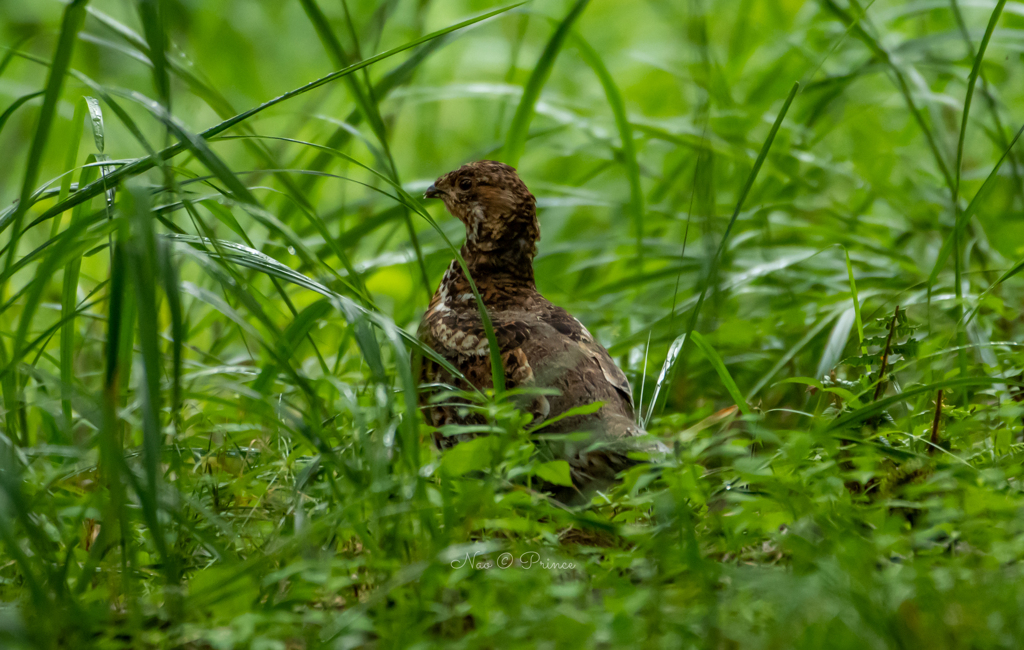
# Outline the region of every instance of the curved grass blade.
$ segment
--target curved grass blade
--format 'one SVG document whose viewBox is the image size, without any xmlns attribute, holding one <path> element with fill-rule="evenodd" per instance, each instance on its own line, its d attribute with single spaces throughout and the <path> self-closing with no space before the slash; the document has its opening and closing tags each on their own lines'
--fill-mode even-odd
<svg viewBox="0 0 1024 650">
<path fill-rule="evenodd" d="M 352 321 L 364 318 L 380 327 L 389 321 L 384 317 L 374 313 L 335 292 L 259 251 L 232 242 L 220 241 L 216 252 L 209 250 L 208 246 L 212 244 L 208 239 L 190 235 L 168 234 L 162 236 L 169 241 L 189 245 L 197 254 L 210 258 L 220 257 L 224 260 L 276 277 L 332 299 L 339 309 Z M 462 373 L 430 348 L 423 345 L 416 337 L 405 332 L 399 328 L 398 331 L 406 345 L 410 345 L 440 364 L 457 377 L 462 378 Z M 383 375 L 383 365 L 367 359 L 374 369 Z M 202 290 L 195 289 L 187 291 L 193 295 Z M 251 327 L 243 319 L 246 327 Z M 185 287 L 193 287 L 186 283 Z M 258 335 L 252 330 L 252 335 Z M 212 300 L 219 300 L 213 296 Z"/>
<path fill-rule="evenodd" d="M 27 102 L 44 94 L 46 91 L 38 91 L 36 92 L 27 94 L 17 98 L 11 104 L 0 116 L 0 132 L 2 132 L 4 127 L 7 122 L 17 109 Z"/>
<path fill-rule="evenodd" d="M 986 50 L 997 22 L 1007 1 L 999 0 L 991 15 L 968 79 L 968 85 L 962 113 L 962 118 L 956 153 L 955 178 L 952 201 L 955 217 L 953 235 L 954 275 L 954 289 L 956 296 L 958 358 L 961 376 L 967 376 L 967 361 L 964 347 L 967 341 L 965 328 L 960 325 L 964 308 L 962 290 L 962 230 L 959 215 L 959 194 L 962 171 L 963 152 L 970 111 L 976 84 Z"/>
<path fill-rule="evenodd" d="M 328 20 L 315 0 L 298 0 L 301 6 L 336 68 L 343 68 L 351 64 L 350 57 L 345 51 L 330 25 Z M 350 75 L 345 77 L 345 81 L 353 95 L 360 110 L 369 123 L 381 146 L 387 148 L 387 143 L 384 124 L 377 106 L 368 96 L 367 92 L 357 75 Z"/>
<path fill-rule="evenodd" d="M 327 315 L 332 308 L 330 301 L 326 299 L 322 299 L 304 308 L 285 329 L 278 343 L 280 348 L 279 355 L 285 358 L 290 358 L 295 352 L 298 346 L 316 323 Z M 277 370 L 276 365 L 271 362 L 265 366 L 252 386 L 253 391 L 264 393 L 269 389 L 275 379 Z"/>
<path fill-rule="evenodd" d="M 818 433 L 823 434 L 844 429 L 863 422 L 874 415 L 878 415 L 891 406 L 897 403 L 922 394 L 933 395 L 938 389 L 963 388 L 989 386 L 997 384 L 1023 385 L 1019 382 L 1008 381 L 1004 378 L 998 377 L 957 377 L 943 381 L 925 385 L 921 385 L 906 389 L 900 393 L 875 401 L 835 419 L 820 429 Z"/>
<path fill-rule="evenodd" d="M 211 150 L 205 138 L 189 131 L 179 120 L 169 113 L 162 105 L 135 91 L 128 91 L 118 93 L 145 107 L 164 124 L 169 131 L 179 138 L 179 142 L 219 180 L 224 183 L 233 198 L 242 203 L 249 204 L 259 207 L 258 200 L 219 156 Z"/>
<path fill-rule="evenodd" d="M 348 75 L 345 79 L 360 109 L 373 130 L 375 136 L 383 151 L 384 158 L 387 162 L 390 176 L 399 183 L 398 170 L 389 145 L 384 122 L 372 91 L 372 85 L 361 83 L 358 75 Z M 315 0 L 299 0 L 335 66 L 342 67 L 350 64 L 349 58 L 330 26 L 325 15 L 321 11 Z M 408 211 L 404 209 L 403 213 L 408 234 L 413 247 L 424 287 L 429 300 L 432 292 L 419 240 Z"/>
<path fill-rule="evenodd" d="M 423 217 L 440 236 L 455 257 L 465 275 L 476 300 L 484 331 L 489 343 L 492 381 L 495 391 L 500 394 L 504 391 L 504 373 L 500 352 L 493 326 L 482 297 L 463 257 L 445 233 L 422 207 L 394 180 L 342 152 L 333 151 L 332 154 L 343 158 L 369 172 L 384 182 L 392 186 L 396 193 L 393 198 L 409 209 Z M 327 149 L 323 146 L 310 143 L 302 143 L 316 148 Z M 381 192 L 381 190 L 368 185 L 370 189 Z"/>
<path fill-rule="evenodd" d="M 8 48 L 7 49 L 8 51 L 0 61 L 0 77 L 2 77 L 7 68 L 23 44 L 30 40 L 31 36 L 24 36 Z"/>
<path fill-rule="evenodd" d="M 170 83 L 166 53 L 164 22 L 164 13 L 165 9 L 163 0 L 139 0 L 138 7 L 142 24 L 148 47 L 148 55 L 153 67 L 154 79 L 158 98 L 167 111 L 170 112 Z"/>
<path fill-rule="evenodd" d="M 228 167 L 209 147 L 206 140 L 190 132 L 175 118 L 166 111 L 165 107 L 136 92 L 122 93 L 147 108 L 165 124 L 169 132 L 173 132 L 186 144 L 196 158 L 201 162 L 220 180 L 225 184 L 235 198 L 250 206 L 254 217 L 276 220 L 263 210 L 256 198 Z M 290 310 L 295 314 L 297 313 L 286 293 L 275 282 L 275 287 Z M 281 231 L 287 231 L 282 224 Z M 300 243 L 295 245 L 304 248 Z M 321 356 L 318 349 L 316 355 Z M 173 178 L 168 181 L 173 184 Z M 297 241 L 298 237 L 291 237 Z"/>
<path fill-rule="evenodd" d="M 72 0 L 64 11 L 59 39 L 47 80 L 41 111 L 28 156 L 19 201 L 9 222 L 12 226 L 7 258 L 5 268 L 9 269 L 13 264 L 21 234 L 21 222 L 29 206 L 29 201 L 37 182 L 50 131 L 71 59 L 78 33 L 84 22 L 87 0 Z M 0 283 L 0 302 L 2 302 L 6 286 L 6 280 Z"/>
<path fill-rule="evenodd" d="M 187 84 L 194 93 L 201 98 L 222 118 L 226 118 L 236 113 L 230 102 L 211 84 L 202 80 L 187 67 L 172 58 L 166 60 L 170 70 Z M 94 8 L 89 9 L 90 14 L 139 52 L 138 57 L 149 63 L 152 57 L 149 42 L 124 25 Z M 286 203 L 279 218 L 285 222 L 296 204 L 306 213 L 315 215 L 315 211 L 306 198 L 310 186 L 297 183 L 287 174 L 275 174 L 294 203 Z M 247 141 L 244 145 L 268 166 L 275 169 L 280 167 L 270 150 L 256 142 Z M 353 272 L 353 278 L 357 288 L 352 290 L 370 304 L 370 299 L 359 275 Z M 242 126 L 243 130 L 250 134 L 255 134 L 247 124 Z"/>
<path fill-rule="evenodd" d="M 75 257 L 65 266 L 62 293 L 62 313 L 66 319 L 61 331 L 60 356 L 62 409 L 66 428 L 70 430 L 73 417 L 71 387 L 74 379 L 75 357 L 75 322 L 74 317 L 77 301 L 77 291 L 82 258 Z M 82 169 L 79 179 L 79 185 L 87 184 L 96 176 L 98 168 L 94 166 L 87 166 Z M 70 225 L 73 226 L 81 220 L 82 212 L 90 206 L 88 201 L 73 208 Z M 90 156 L 88 160 L 95 160 L 97 156 Z"/>
<path fill-rule="evenodd" d="M 954 229 L 945 239 L 936 260 L 927 282 L 929 287 L 933 286 L 938 275 L 953 249 L 954 233 L 958 227 L 962 229 L 970 218 L 973 217 L 981 203 L 985 200 L 995 186 L 998 176 L 999 169 L 1008 158 L 1012 149 L 1024 132 L 1024 125 L 1022 125 L 1009 145 L 986 178 L 981 187 L 964 210 L 958 216 Z"/>
<path fill-rule="evenodd" d="M 500 8 L 434 32 L 319 78 L 221 122 L 197 134 L 198 139 L 209 139 L 245 122 L 254 116 L 272 107 L 287 101 L 419 45 L 508 11 L 524 3 L 520 2 Z M 95 182 L 77 191 L 64 201 L 53 206 L 43 213 L 43 218 L 49 218 L 72 207 L 76 204 L 105 190 L 107 183 L 114 184 L 147 171 L 161 161 L 167 160 L 186 150 L 187 144 L 180 142 L 163 149 L 148 157 L 139 159 L 120 168 L 108 176 L 106 184 Z M 7 228 L 11 220 L 4 220 L 0 225 L 0 233 Z"/>
<path fill-rule="evenodd" d="M 104 146 L 104 128 L 101 108 L 97 100 L 92 97 L 84 97 L 76 106 L 72 122 L 72 132 L 70 137 L 64 166 L 65 170 L 73 170 L 76 166 L 80 142 L 84 125 L 85 113 L 89 114 L 93 139 L 98 152 L 102 153 Z M 62 178 L 58 197 L 58 201 L 64 201 L 70 192 L 72 177 L 72 173 L 66 173 Z M 61 215 L 56 216 L 51 226 L 51 237 L 55 236 L 60 229 L 61 221 Z M 79 187 L 86 185 L 82 178 L 86 174 L 83 168 L 79 180 Z"/>
<path fill-rule="evenodd" d="M 574 43 L 585 61 L 593 70 L 600 81 L 613 114 L 622 144 L 622 157 L 630 187 L 630 211 L 633 218 L 636 235 L 638 274 L 642 273 L 643 267 L 644 199 L 632 127 L 629 121 L 621 93 L 599 54 L 583 37 L 574 31 Z"/>
<path fill-rule="evenodd" d="M 864 330 L 861 312 L 861 305 L 859 299 L 854 273 L 848 250 L 844 247 L 845 262 L 848 274 L 856 326 L 858 335 L 858 340 L 862 355 L 867 353 L 867 347 L 864 343 L 865 339 Z"/>
<path fill-rule="evenodd" d="M 753 415 L 752 411 L 743 397 L 720 355 L 716 351 L 699 332 L 694 331 L 690 334 L 695 344 L 702 352 L 722 381 L 724 386 L 736 405 L 744 415 Z"/>
<path fill-rule="evenodd" d="M 577 0 L 560 23 L 545 47 L 524 88 L 522 97 L 514 115 L 507 134 L 502 159 L 512 167 L 516 167 L 524 149 L 535 105 L 545 84 L 550 76 L 554 63 L 575 22 L 586 7 L 590 0 Z"/>
<path fill-rule="evenodd" d="M 740 213 L 748 195 L 766 158 L 777 133 L 800 87 L 799 81 L 793 86 L 773 124 L 769 134 L 763 145 L 740 193 L 737 204 L 709 266 L 704 285 L 698 297 L 685 331 L 680 338 L 680 355 L 689 335 L 695 331 L 696 325 L 710 285 L 714 280 L 719 262 L 727 244 L 731 231 Z M 652 400 L 649 414 L 656 406 L 656 401 Z M 671 377 L 667 377 L 667 381 L 671 382 Z M 659 376 L 659 384 L 663 380 Z"/>
</svg>

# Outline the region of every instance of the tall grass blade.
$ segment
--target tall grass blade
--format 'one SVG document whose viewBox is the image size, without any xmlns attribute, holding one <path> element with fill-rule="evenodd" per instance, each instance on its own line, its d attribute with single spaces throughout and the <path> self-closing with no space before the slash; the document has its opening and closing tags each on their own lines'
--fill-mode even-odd
<svg viewBox="0 0 1024 650">
<path fill-rule="evenodd" d="M 643 273 L 644 198 L 632 126 L 628 118 L 622 96 L 620 91 L 598 52 L 577 33 L 573 33 L 574 41 L 584 60 L 594 71 L 600 81 L 605 93 L 607 101 L 613 113 L 622 144 L 622 157 L 630 187 L 630 212 L 634 222 L 638 261 L 637 274 Z"/>
<path fill-rule="evenodd" d="M 524 3 L 521 2 L 494 10 L 429 34 L 320 78 L 276 97 L 207 129 L 196 135 L 197 139 L 207 140 L 245 122 L 263 111 L 335 81 L 369 66 L 429 41 L 503 13 Z M 94 183 L 80 189 L 67 199 L 51 207 L 43 213 L 42 217 L 50 217 L 71 208 L 76 204 L 105 190 L 107 183 L 117 183 L 148 171 L 160 161 L 168 160 L 189 148 L 183 141 L 162 149 L 153 156 L 142 158 L 121 167 L 110 175 L 102 186 Z M 0 225 L 0 232 L 6 229 L 12 220 L 4 220 Z"/>
<path fill-rule="evenodd" d="M 513 116 L 506 138 L 502 157 L 504 161 L 513 167 L 516 167 L 523 152 L 537 101 L 550 76 L 554 63 L 575 23 L 589 2 L 589 0 L 576 0 L 566 15 L 558 25 L 534 67 L 530 77 L 524 87 L 522 97 Z"/>
<path fill-rule="evenodd" d="M 165 7 L 165 0 L 139 0 L 138 7 L 140 16 L 148 47 L 149 58 L 153 65 L 153 74 L 158 98 L 160 102 L 169 113 L 171 109 L 171 92 L 169 70 L 166 54 L 164 19 Z"/>
<path fill-rule="evenodd" d="M 9 269 L 13 264 L 21 234 L 21 225 L 24 215 L 29 207 L 29 201 L 36 186 L 52 123 L 55 116 L 77 37 L 85 18 L 85 8 L 88 0 L 72 0 L 64 10 L 59 39 L 47 80 L 43 103 L 26 165 L 18 203 L 9 222 L 12 226 L 5 269 Z M 3 301 L 7 282 L 0 282 L 0 302 Z"/>
<path fill-rule="evenodd" d="M 36 92 L 27 94 L 19 97 L 10 104 L 0 115 L 0 132 L 2 132 L 5 125 L 10 118 L 21 106 L 35 98 L 43 95 L 46 91 L 38 91 Z"/>
<path fill-rule="evenodd" d="M 1008 146 L 966 208 L 958 213 L 954 228 L 944 240 L 927 281 L 929 287 L 934 285 L 940 272 L 945 265 L 954 246 L 954 234 L 958 229 L 962 231 L 966 224 L 976 213 L 980 206 L 991 193 L 996 185 L 999 178 L 998 172 L 1003 164 L 1009 157 L 1012 149 L 1024 132 L 1024 125 L 1022 125 Z"/>
<path fill-rule="evenodd" d="M 954 277 L 954 289 L 957 299 L 957 319 L 959 323 L 964 312 L 963 298 L 962 273 L 961 266 L 964 262 L 962 251 L 962 233 L 959 216 L 959 196 L 965 139 L 973 96 L 979 73 L 990 39 L 1007 0 L 998 0 L 996 6 L 991 15 L 969 76 L 956 152 L 955 180 L 953 189 L 954 229 L 953 233 Z M 958 359 L 961 377 L 967 375 L 966 344 L 966 331 L 958 325 L 957 335 L 958 347 Z"/>
<path fill-rule="evenodd" d="M 691 334 L 695 344 L 701 351 L 719 377 L 724 387 L 739 409 L 745 415 L 753 415 L 752 411 L 736 384 L 733 378 L 721 357 L 705 338 L 694 330 Z"/>
<path fill-rule="evenodd" d="M 680 355 L 684 349 L 686 340 L 696 327 L 700 312 L 706 298 L 708 288 L 715 278 L 719 261 L 725 250 L 732 229 L 738 217 L 748 195 L 766 158 L 777 133 L 800 87 L 799 83 L 795 83 L 792 88 L 777 116 L 739 195 L 736 207 L 724 232 L 717 249 L 711 260 L 709 269 L 705 277 L 704 285 L 694 306 L 684 334 L 679 338 L 680 344 Z M 656 407 L 656 401 L 652 400 L 650 407 L 651 411 Z M 667 381 L 671 382 L 671 367 Z"/>
</svg>

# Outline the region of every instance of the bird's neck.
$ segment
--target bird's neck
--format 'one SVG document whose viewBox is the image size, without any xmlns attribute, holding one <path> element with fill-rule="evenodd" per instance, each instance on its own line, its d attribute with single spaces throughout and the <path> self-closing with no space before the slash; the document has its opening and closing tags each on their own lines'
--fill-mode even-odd
<svg viewBox="0 0 1024 650">
<path fill-rule="evenodd" d="M 489 280 L 503 280 L 535 288 L 533 265 L 533 259 L 536 253 L 536 245 L 532 238 L 520 237 L 498 242 L 487 242 L 482 244 L 470 238 L 462 247 L 461 253 L 474 280 L 479 283 Z"/>
</svg>

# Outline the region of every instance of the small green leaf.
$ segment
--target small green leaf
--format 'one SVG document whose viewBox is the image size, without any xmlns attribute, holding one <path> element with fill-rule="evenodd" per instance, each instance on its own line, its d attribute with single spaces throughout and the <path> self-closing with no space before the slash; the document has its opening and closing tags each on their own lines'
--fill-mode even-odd
<svg viewBox="0 0 1024 650">
<path fill-rule="evenodd" d="M 552 484 L 570 487 L 573 485 L 570 471 L 570 467 L 567 461 L 561 460 L 557 460 L 544 463 L 540 465 L 535 469 L 534 474 L 539 478 Z"/>
<path fill-rule="evenodd" d="M 528 433 L 532 433 L 564 419 L 575 416 L 582 415 L 588 415 L 597 412 L 605 403 L 601 401 L 597 401 L 591 403 L 572 408 L 552 418 L 545 420 L 536 426 L 528 430 Z"/>
<path fill-rule="evenodd" d="M 94 142 L 98 152 L 102 153 L 104 151 L 105 137 L 105 131 L 103 117 L 101 108 L 97 99 L 92 97 L 87 96 L 83 98 L 90 115 L 90 119 Z"/>
<path fill-rule="evenodd" d="M 839 365 L 844 365 L 856 367 L 868 367 L 872 365 L 880 363 L 880 354 L 866 354 L 868 355 L 853 356 L 842 360 Z"/>
<path fill-rule="evenodd" d="M 493 459 L 499 440 L 491 436 L 483 436 L 459 444 L 445 454 L 441 462 L 442 469 L 452 476 L 461 476 L 469 472 L 490 468 L 493 463 Z"/>
<path fill-rule="evenodd" d="M 819 380 L 809 377 L 801 377 L 792 377 L 784 379 L 776 383 L 775 385 L 789 384 L 790 383 L 803 384 L 821 390 L 825 388 Z"/>
<path fill-rule="evenodd" d="M 915 357 L 918 352 L 919 343 L 917 339 L 911 338 L 901 345 L 892 345 L 892 353 L 902 355 L 906 357 Z"/>
</svg>

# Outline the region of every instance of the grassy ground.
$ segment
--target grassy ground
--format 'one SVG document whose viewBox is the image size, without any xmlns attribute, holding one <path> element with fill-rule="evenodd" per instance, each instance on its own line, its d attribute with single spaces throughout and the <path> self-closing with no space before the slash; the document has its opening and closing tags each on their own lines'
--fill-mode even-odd
<svg viewBox="0 0 1024 650">
<path fill-rule="evenodd" d="M 1024 119 L 1024 4 L 1002 0 L 807 0 L 538 0 L 513 8 L 486 1 L 41 0 L 4 5 L 0 21 L 0 313 L 0 639 L 6 648 L 695 647 L 732 648 L 1014 648 L 1024 641 L 1024 494 L 1021 489 L 1024 344 L 1024 151 L 1014 145 Z M 558 479 L 539 440 L 501 394 L 484 399 L 496 434 L 439 458 L 418 410 L 410 361 L 419 317 L 462 235 L 459 224 L 418 198 L 431 179 L 471 159 L 510 161 L 538 197 L 543 234 L 536 266 L 540 291 L 581 319 L 627 371 L 647 429 L 674 449 L 670 457 L 629 471 L 620 487 L 581 510 L 567 510 L 526 489 L 532 475 Z"/>
</svg>

